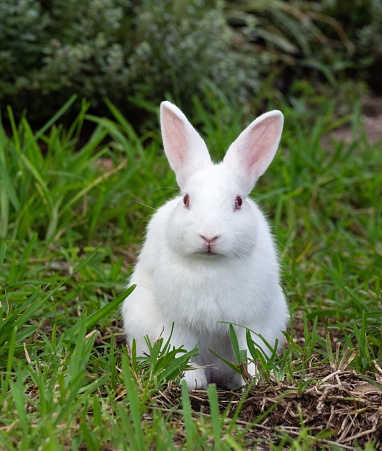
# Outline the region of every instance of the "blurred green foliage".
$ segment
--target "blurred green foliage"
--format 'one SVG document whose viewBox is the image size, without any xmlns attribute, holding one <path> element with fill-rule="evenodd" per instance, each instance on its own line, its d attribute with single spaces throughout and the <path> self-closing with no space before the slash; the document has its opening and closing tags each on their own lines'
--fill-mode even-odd
<svg viewBox="0 0 382 451">
<path fill-rule="evenodd" d="M 364 47 L 371 50 L 373 54 L 379 54 L 379 57 L 382 53 L 382 0 L 372 0 L 369 7 L 369 16 L 373 19 L 367 22 L 360 32 L 360 41 Z"/>
<path fill-rule="evenodd" d="M 236 0 L 232 1 L 226 0 L 225 12 L 228 23 L 242 31 L 247 40 L 252 43 L 258 53 L 263 52 L 268 53 L 271 61 L 278 67 L 286 68 L 298 78 L 308 77 L 314 80 L 316 75 L 331 86 L 335 86 L 337 81 L 344 78 L 367 79 L 367 71 L 379 56 L 380 45 L 382 34 L 382 0 L 325 0 L 321 1 L 281 0 Z M 284 85 L 291 85 L 284 73 Z M 285 91 L 290 86 L 283 86 Z"/>
<path fill-rule="evenodd" d="M 229 98 L 235 96 L 239 104 L 250 103 L 261 93 L 266 79 L 277 90 L 287 93 L 294 80 L 309 75 L 310 80 L 327 83 L 339 91 L 337 82 L 347 70 L 356 78 L 355 71 L 370 67 L 378 56 L 378 48 L 382 35 L 382 0 L 325 0 L 321 2 L 294 0 L 287 1 L 275 0 L 262 1 L 254 0 L 139 0 L 0 0 L 0 98 L 2 111 L 10 103 L 17 117 L 27 107 L 29 120 L 41 123 L 53 114 L 73 93 L 90 100 L 92 109 L 99 114 L 105 113 L 104 97 L 108 98 L 133 121 L 141 122 L 129 98 L 156 104 L 164 98 L 171 98 L 184 108 L 191 104 L 191 96 L 201 95 L 206 84 L 212 83 Z"/>
<path fill-rule="evenodd" d="M 38 114 L 50 114 L 74 93 L 89 99 L 93 107 L 103 108 L 103 97 L 107 96 L 117 106 L 125 105 L 129 95 L 155 102 L 162 101 L 166 93 L 170 93 L 180 102 L 189 102 L 192 95 L 200 91 L 203 79 L 211 81 L 227 93 L 233 91 L 244 101 L 247 95 L 258 88 L 258 57 L 249 52 L 245 45 L 239 48 L 235 43 L 235 35 L 226 22 L 220 2 L 207 0 L 166 0 L 159 2 L 148 0 L 133 2 L 125 0 L 57 0 L 48 1 L 26 0 L 0 0 L 0 24 L 7 24 L 0 27 L 0 99 L 12 104 L 14 109 L 28 107 L 30 118 Z"/>
</svg>

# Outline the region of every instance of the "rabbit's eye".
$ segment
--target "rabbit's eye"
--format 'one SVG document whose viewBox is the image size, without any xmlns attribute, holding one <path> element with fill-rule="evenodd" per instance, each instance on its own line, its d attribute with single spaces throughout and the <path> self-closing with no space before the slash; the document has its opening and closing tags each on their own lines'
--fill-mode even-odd
<svg viewBox="0 0 382 451">
<path fill-rule="evenodd" d="M 235 210 L 240 210 L 243 202 L 242 198 L 239 196 L 237 196 L 235 200 Z"/>
<path fill-rule="evenodd" d="M 186 208 L 189 208 L 189 196 L 190 195 L 186 194 L 183 199 L 183 202 Z"/>
</svg>

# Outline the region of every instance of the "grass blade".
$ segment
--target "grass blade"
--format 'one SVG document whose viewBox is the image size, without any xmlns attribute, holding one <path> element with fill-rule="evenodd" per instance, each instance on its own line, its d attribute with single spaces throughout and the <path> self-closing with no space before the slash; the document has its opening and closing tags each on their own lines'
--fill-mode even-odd
<svg viewBox="0 0 382 451">
<path fill-rule="evenodd" d="M 142 450 L 146 449 L 144 445 L 144 438 L 141 421 L 141 414 L 139 400 L 136 386 L 133 380 L 128 360 L 126 354 L 122 354 L 122 366 L 124 381 L 126 389 L 126 395 L 129 402 L 129 409 L 133 424 L 135 433 L 137 440 L 138 450 Z"/>
<path fill-rule="evenodd" d="M 216 388 L 216 384 L 210 384 L 207 389 L 211 412 L 211 418 L 213 431 L 214 441 L 214 445 L 216 449 L 221 449 L 221 430 L 222 430 L 220 417 L 218 400 Z"/>
<path fill-rule="evenodd" d="M 23 431 L 24 437 L 28 437 L 28 424 L 26 412 L 26 403 L 24 391 L 24 387 L 22 377 L 20 373 L 19 373 L 15 382 L 11 380 L 10 382 L 10 386 L 14 399 L 19 421 L 21 425 Z"/>
<path fill-rule="evenodd" d="M 186 449 L 189 450 L 195 449 L 193 448 L 194 436 L 194 425 L 192 417 L 190 400 L 187 386 L 186 382 L 183 378 L 181 386 L 182 406 L 182 412 L 184 420 L 185 426 L 185 431 L 187 447 Z"/>
<path fill-rule="evenodd" d="M 5 243 L 3 243 L 0 248 L 0 269 L 1 271 L 4 260 L 6 252 L 7 247 Z"/>
<path fill-rule="evenodd" d="M 123 292 L 119 296 L 99 310 L 86 319 L 86 329 L 92 328 L 96 324 L 103 319 L 109 316 L 110 313 L 117 309 L 127 296 L 129 296 L 135 288 L 135 284 Z"/>
<path fill-rule="evenodd" d="M 11 375 L 12 368 L 14 363 L 13 357 L 14 359 L 15 349 L 15 345 L 17 329 L 16 325 L 13 329 L 12 334 L 10 338 L 8 352 L 8 358 L 6 372 L 4 383 L 3 385 L 2 383 L 2 392 L 4 398 L 9 388 L 9 384 Z"/>
<path fill-rule="evenodd" d="M 70 98 L 48 122 L 38 131 L 30 141 L 26 143 L 23 149 L 24 151 L 31 145 L 37 141 L 45 132 L 47 130 L 63 115 L 67 112 L 76 99 L 78 95 L 72 95 Z"/>
</svg>

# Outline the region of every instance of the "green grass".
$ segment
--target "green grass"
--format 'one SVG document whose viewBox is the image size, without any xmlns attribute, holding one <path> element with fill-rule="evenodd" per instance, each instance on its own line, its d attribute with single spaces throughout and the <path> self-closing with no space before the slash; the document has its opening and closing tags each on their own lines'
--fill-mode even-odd
<svg viewBox="0 0 382 451">
<path fill-rule="evenodd" d="M 2 321 L 0 327 L 0 449 L 149 449 L 241 449 L 259 444 L 250 434 L 288 395 L 285 391 L 276 403 L 246 425 L 239 418 L 255 386 L 237 394 L 237 400 L 222 407 L 215 388 L 210 386 L 202 409 L 185 387 L 175 388 L 194 350 L 172 349 L 162 341 L 152 344 L 151 356 L 141 359 L 125 350 L 118 307 L 126 294 L 123 289 L 150 213 L 176 192 L 175 179 L 162 152 L 159 128 L 138 136 L 118 111 L 108 103 L 113 120 L 87 115 L 88 104 L 84 101 L 79 115 L 68 130 L 54 124 L 76 99 L 71 99 L 41 131 L 32 131 L 25 116 L 16 124 L 10 108 L 4 122 L 12 132 L 10 136 L 0 126 L 0 295 Z M 332 101 L 307 94 L 295 98 L 293 107 L 275 104 L 285 113 L 285 131 L 275 160 L 252 194 L 272 221 L 283 267 L 283 284 L 296 319 L 287 338 L 288 346 L 282 355 L 267 359 L 250 341 L 251 358 L 258 359 L 260 384 L 290 384 L 300 396 L 320 381 L 311 376 L 312 368 L 325 366 L 359 373 L 377 387 L 376 364 L 382 366 L 381 282 L 382 278 L 382 145 L 369 145 L 360 131 L 359 106 L 350 117 L 336 119 Z M 194 98 L 194 122 L 217 160 L 257 112 L 240 110 L 214 91 L 206 91 L 210 106 L 208 112 Z M 300 432 L 295 436 L 275 428 L 273 449 L 313 449 L 331 438 L 311 432 L 302 415 Z M 320 137 L 345 121 L 352 123 L 354 138 L 351 144 L 335 142 L 323 150 Z M 229 362 L 240 371 L 245 369 L 243 353 L 235 346 L 238 362 Z M 84 143 L 82 131 L 85 124 L 89 136 Z"/>
</svg>

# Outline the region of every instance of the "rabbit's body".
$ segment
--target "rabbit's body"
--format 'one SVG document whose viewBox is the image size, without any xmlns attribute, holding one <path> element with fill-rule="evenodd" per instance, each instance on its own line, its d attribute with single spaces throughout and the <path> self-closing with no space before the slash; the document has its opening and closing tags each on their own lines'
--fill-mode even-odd
<svg viewBox="0 0 382 451">
<path fill-rule="evenodd" d="M 189 351 L 198 345 L 199 352 L 194 365 L 210 367 L 186 372 L 186 380 L 189 388 L 205 388 L 210 381 L 229 388 L 241 385 L 241 377 L 210 352 L 209 348 L 228 361 L 235 361 L 228 325 L 218 322 L 223 321 L 242 325 L 260 334 L 273 346 L 276 338 L 281 345 L 288 315 L 287 306 L 279 281 L 279 267 L 272 237 L 266 220 L 257 205 L 245 195 L 248 189 L 232 170 L 232 165 L 224 161 L 216 166 L 206 160 L 204 167 L 195 169 L 180 183 L 183 194 L 168 202 L 158 210 L 150 221 L 145 242 L 129 284 L 138 285 L 124 303 L 123 310 L 124 325 L 130 344 L 135 337 L 138 355 L 148 350 L 143 336 L 148 335 L 151 342 L 155 341 L 164 329 L 163 335 L 166 340 L 174 322 L 174 329 L 171 342 L 176 347 L 183 345 Z M 244 329 L 236 327 L 240 349 L 247 349 Z M 267 352 L 264 343 L 254 335 L 254 340 Z M 170 164 L 176 165 L 169 155 Z M 179 168 L 176 172 L 179 179 Z"/>
</svg>

